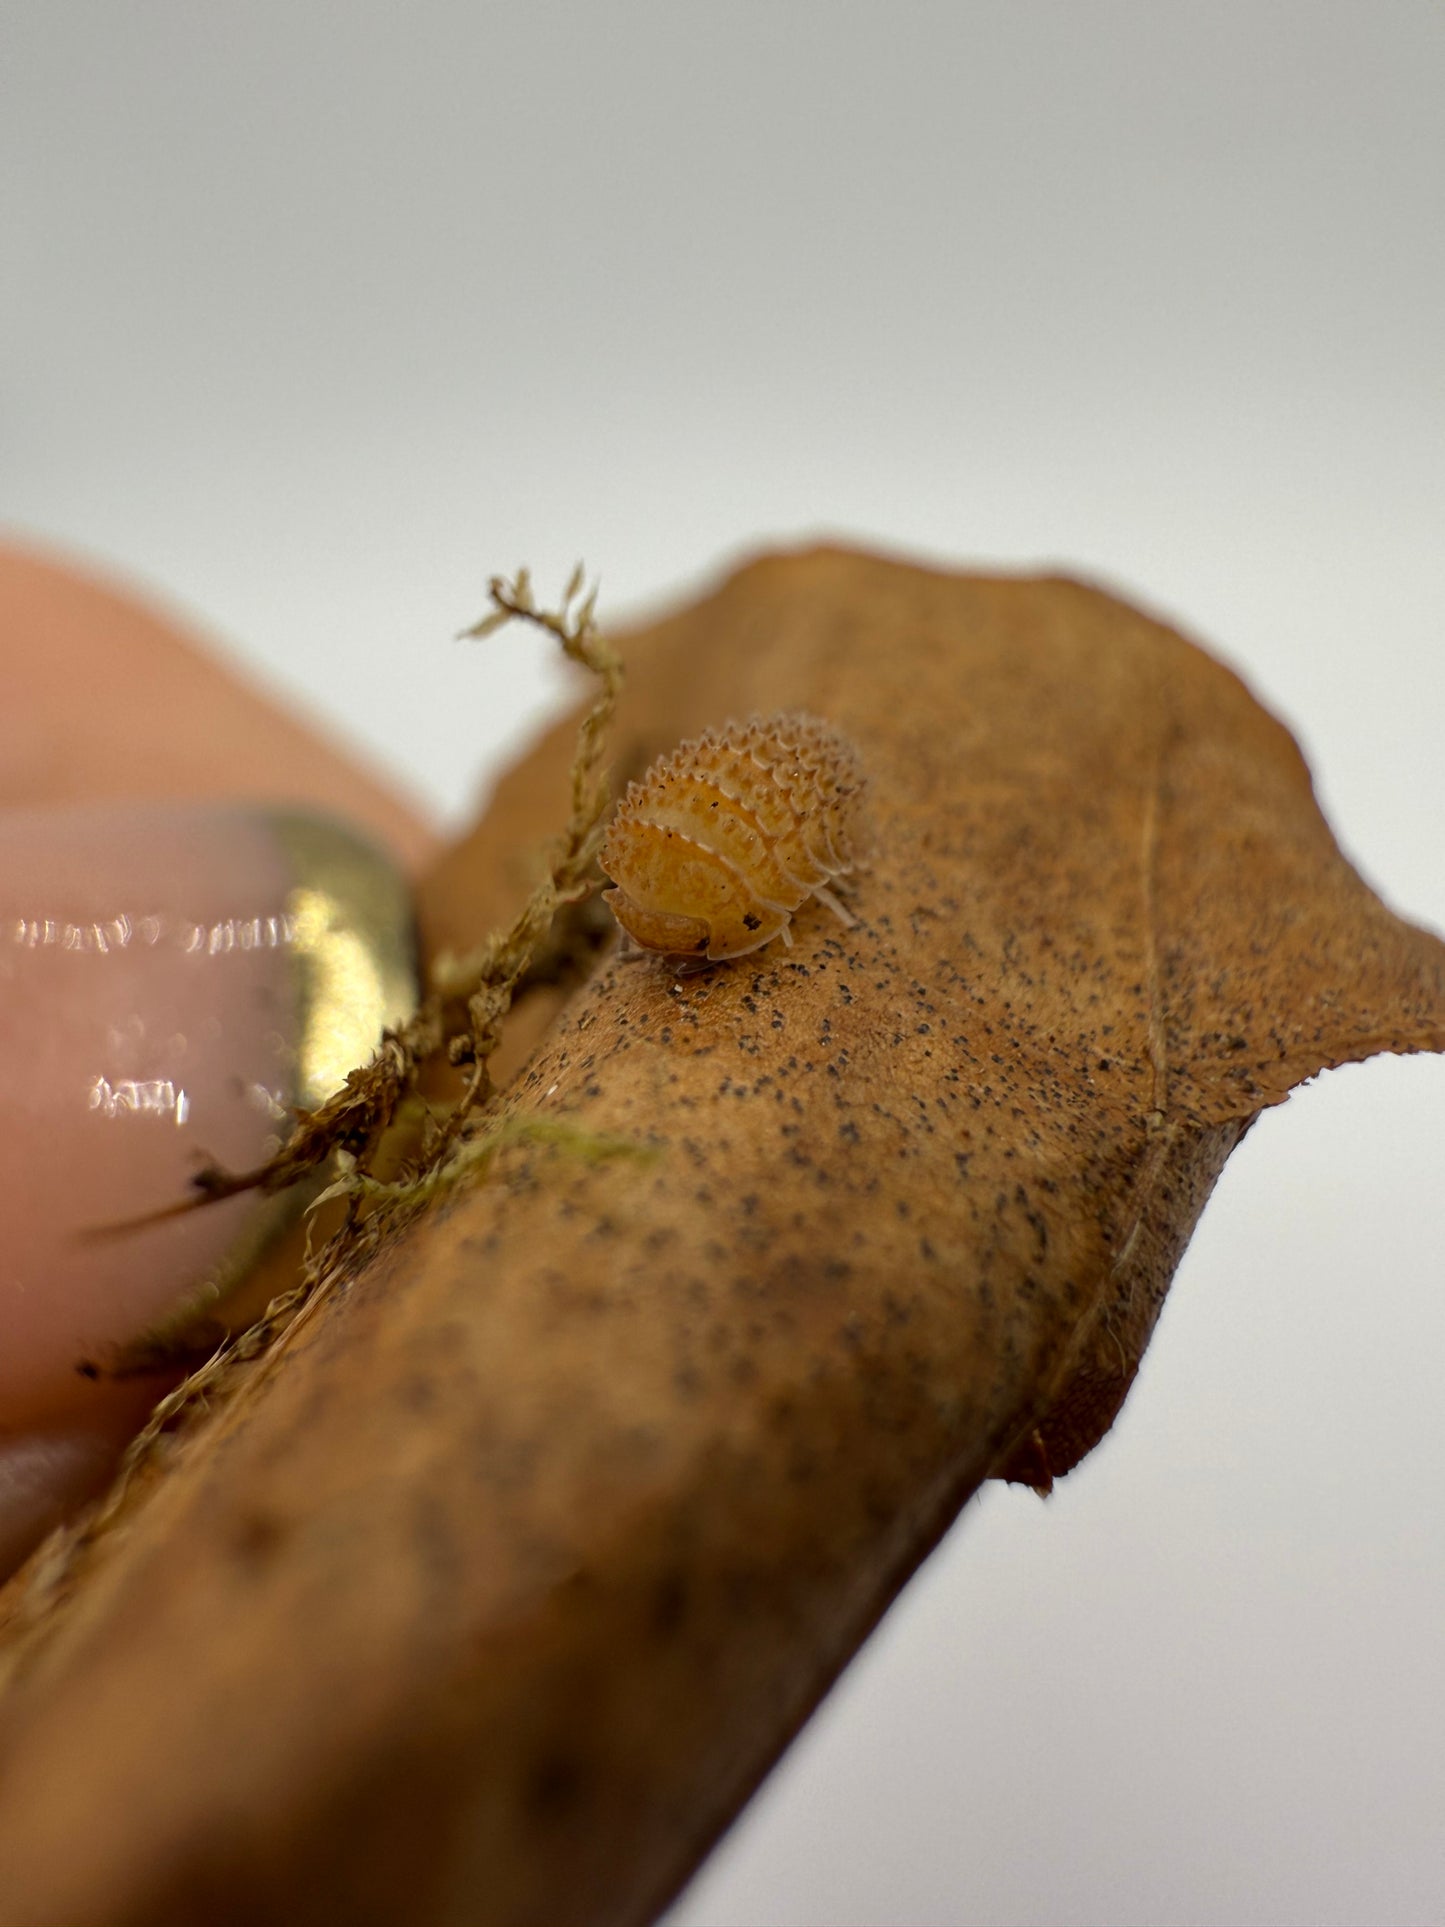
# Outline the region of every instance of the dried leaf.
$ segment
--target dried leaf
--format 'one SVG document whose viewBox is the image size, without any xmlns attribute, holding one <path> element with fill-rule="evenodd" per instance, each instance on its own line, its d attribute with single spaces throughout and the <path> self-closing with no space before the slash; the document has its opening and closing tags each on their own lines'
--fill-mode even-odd
<svg viewBox="0 0 1445 1927">
<path fill-rule="evenodd" d="M 686 733 L 750 710 L 811 709 L 855 740 L 869 769 L 874 854 L 855 891 L 856 931 L 811 905 L 781 946 L 678 982 L 664 965 L 611 961 L 571 1000 L 512 1089 L 512 1115 L 546 1122 L 497 1148 L 491 1183 L 449 1195 L 377 1253 L 293 1343 L 259 1363 L 58 1590 L 34 1572 L 15 1600 L 0 1721 L 0 1847 L 9 1920 L 85 1924 L 258 1920 L 615 1923 L 646 1921 L 690 1872 L 971 1490 L 992 1472 L 1048 1484 L 1107 1430 L 1133 1376 L 1179 1253 L 1229 1151 L 1257 1112 L 1321 1068 L 1378 1052 L 1445 1047 L 1445 946 L 1390 914 L 1345 863 L 1318 813 L 1298 749 L 1235 677 L 1155 621 L 1078 583 L 955 577 L 825 550 L 756 562 L 698 605 L 630 639 L 621 761 L 629 771 Z M 518 900 L 513 866 L 560 818 L 573 742 L 566 724 L 503 784 L 485 827 L 437 873 L 423 907 L 434 947 L 463 952 Z M 652 1147 L 649 1160 L 579 1156 L 590 1136 Z"/>
</svg>

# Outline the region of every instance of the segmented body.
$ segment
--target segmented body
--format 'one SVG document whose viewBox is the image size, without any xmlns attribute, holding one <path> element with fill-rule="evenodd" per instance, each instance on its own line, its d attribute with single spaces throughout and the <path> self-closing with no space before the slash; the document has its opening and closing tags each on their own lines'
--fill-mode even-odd
<svg viewBox="0 0 1445 1927">
<path fill-rule="evenodd" d="M 616 885 L 604 895 L 621 925 L 642 947 L 670 954 L 720 960 L 752 952 L 780 934 L 790 943 L 790 918 L 810 896 L 823 901 L 847 926 L 854 921 L 827 886 L 854 866 L 864 777 L 855 750 L 830 725 L 806 714 L 794 713 L 730 724 L 682 744 L 629 786 L 605 838 L 599 864 Z"/>
</svg>

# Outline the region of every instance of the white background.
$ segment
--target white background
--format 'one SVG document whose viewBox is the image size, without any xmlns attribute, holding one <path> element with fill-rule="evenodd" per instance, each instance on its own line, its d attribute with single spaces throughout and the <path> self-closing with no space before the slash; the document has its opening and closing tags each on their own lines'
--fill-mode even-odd
<svg viewBox="0 0 1445 1927">
<path fill-rule="evenodd" d="M 481 610 L 486 574 L 528 560 L 547 582 L 581 555 L 601 572 L 610 617 L 680 594 L 754 544 L 830 531 L 960 563 L 1074 565 L 1135 593 L 1209 639 L 1297 729 L 1344 844 L 1397 907 L 1445 924 L 1445 546 L 1445 11 L 1437 4 L 968 3 L 547 5 L 11 0 L 0 26 L 0 510 L 11 529 L 93 555 L 166 592 L 240 659 L 458 820 L 561 689 L 540 645 L 508 636 L 508 700 L 451 637 Z M 1445 1917 L 1445 1508 L 1441 1508 L 1445 1066 L 1419 1059 L 1336 1073 L 1263 1120 L 1232 1163 L 1188 1255 L 1135 1393 L 1112 1437 L 1048 1502 L 997 1488 L 972 1506 L 675 1914 L 676 1927 L 874 1923 L 1421 1923 Z"/>
</svg>

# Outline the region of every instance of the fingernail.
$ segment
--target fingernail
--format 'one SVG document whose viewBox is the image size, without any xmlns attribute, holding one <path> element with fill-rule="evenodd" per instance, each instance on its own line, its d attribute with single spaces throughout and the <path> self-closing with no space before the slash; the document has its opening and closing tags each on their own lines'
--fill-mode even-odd
<svg viewBox="0 0 1445 1927">
<path fill-rule="evenodd" d="M 288 1209 L 287 1201 L 247 1195 L 98 1240 L 93 1233 L 185 1199 L 201 1164 L 242 1172 L 262 1163 L 289 1130 L 291 1108 L 321 1103 L 414 1006 L 416 969 L 406 886 L 385 857 L 341 826 L 305 814 L 139 806 L 0 813 L 0 1186 L 6 1229 L 0 1252 L 0 1434 L 83 1412 L 87 1383 L 180 1310 L 221 1300 L 256 1262 Z"/>
</svg>

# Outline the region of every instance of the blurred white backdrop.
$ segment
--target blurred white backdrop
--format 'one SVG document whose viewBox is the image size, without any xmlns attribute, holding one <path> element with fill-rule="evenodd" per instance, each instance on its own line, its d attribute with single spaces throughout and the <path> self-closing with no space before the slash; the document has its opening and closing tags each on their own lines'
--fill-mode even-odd
<svg viewBox="0 0 1445 1927">
<path fill-rule="evenodd" d="M 1113 1 L 546 5 L 13 0 L 0 24 L 0 512 L 10 531 L 94 558 L 166 594 L 233 654 L 456 821 L 560 696 L 552 665 L 519 637 L 505 703 L 480 707 L 481 674 L 453 633 L 480 611 L 486 575 L 524 560 L 558 581 L 578 554 L 601 572 L 611 619 L 678 595 L 746 548 L 829 532 L 957 563 L 1073 566 L 1136 594 L 1213 644 L 1298 731 L 1341 841 L 1396 906 L 1440 927 L 1445 816 L 1445 13 L 1437 4 Z M 1109 1441 L 1046 1503 L 992 1489 L 967 1512 L 672 1917 L 676 1927 L 986 1923 L 1412 1923 L 1445 1916 L 1445 1508 L 1441 1508 L 1445 1065 L 1425 1059 L 1333 1074 L 1262 1121 L 1230 1166 L 1182 1269 L 1135 1393 Z"/>
</svg>

